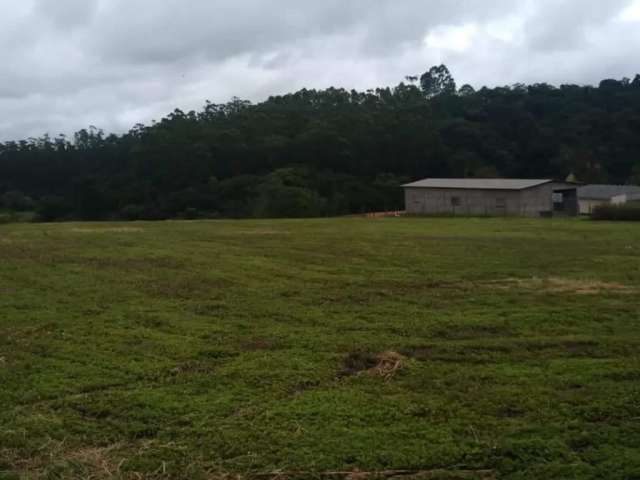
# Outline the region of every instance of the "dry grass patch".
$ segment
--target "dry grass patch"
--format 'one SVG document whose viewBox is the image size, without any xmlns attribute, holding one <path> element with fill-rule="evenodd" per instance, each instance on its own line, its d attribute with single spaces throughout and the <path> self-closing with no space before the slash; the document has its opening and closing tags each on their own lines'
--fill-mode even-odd
<svg viewBox="0 0 640 480">
<path fill-rule="evenodd" d="M 374 368 L 368 371 L 368 375 L 379 376 L 387 380 L 391 379 L 393 376 L 405 366 L 407 358 L 399 353 L 391 351 L 380 353 L 377 357 L 378 362 Z"/>
<path fill-rule="evenodd" d="M 629 294 L 634 293 L 638 290 L 630 286 L 615 282 L 606 282 L 598 280 L 577 279 L 573 279 L 558 277 L 549 277 L 545 278 L 531 277 L 533 278 L 521 279 L 512 278 L 488 283 L 494 288 L 507 290 L 518 289 L 537 291 L 545 293 L 564 293 L 582 295 L 592 295 L 609 292 Z"/>
<path fill-rule="evenodd" d="M 80 227 L 82 228 L 76 227 L 78 228 L 73 228 L 69 231 L 76 233 L 88 234 L 105 233 L 140 233 L 144 232 L 144 229 L 139 227 L 105 227 L 101 228 L 97 227 Z"/>
<path fill-rule="evenodd" d="M 65 460 L 83 466 L 86 470 L 111 477 L 118 475 L 124 460 L 117 461 L 108 455 L 112 452 L 122 446 L 117 444 L 111 446 L 99 448 L 95 447 L 84 448 L 67 453 Z"/>
<path fill-rule="evenodd" d="M 271 235 L 288 235 L 292 232 L 284 230 L 266 229 L 257 229 L 255 230 L 240 230 L 232 232 L 235 234 L 244 235 L 270 236 Z"/>
<path fill-rule="evenodd" d="M 389 380 L 399 371 L 405 366 L 407 359 L 404 355 L 391 351 L 387 351 L 376 355 L 365 352 L 352 352 L 344 359 L 344 367 L 339 377 L 352 376 L 356 376 L 365 374 L 370 376 L 379 377 Z"/>
<path fill-rule="evenodd" d="M 114 453 L 122 448 L 122 444 L 116 444 L 104 447 L 85 447 L 73 450 L 66 450 L 64 441 L 60 442 L 50 442 L 41 447 L 42 454 L 26 459 L 19 458 L 15 454 L 8 462 L 13 474 L 21 478 L 29 479 L 52 478 L 60 468 L 72 467 L 69 471 L 71 475 L 65 478 L 101 479 L 128 478 L 121 474 L 120 470 L 125 461 L 124 459 L 117 459 Z"/>
<path fill-rule="evenodd" d="M 189 375 L 206 374 L 210 374 L 214 372 L 214 366 L 208 363 L 200 361 L 188 361 L 177 366 L 173 368 L 169 371 L 170 376 L 174 377 L 178 376 Z"/>
</svg>

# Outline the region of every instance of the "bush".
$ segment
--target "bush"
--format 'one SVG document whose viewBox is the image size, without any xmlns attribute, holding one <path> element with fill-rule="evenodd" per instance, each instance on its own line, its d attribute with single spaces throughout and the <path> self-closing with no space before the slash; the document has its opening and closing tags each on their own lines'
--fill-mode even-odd
<svg viewBox="0 0 640 480">
<path fill-rule="evenodd" d="M 123 220 L 134 221 L 142 219 L 144 216 L 145 210 L 144 206 L 140 205 L 131 204 L 121 208 L 120 215 Z"/>
<path fill-rule="evenodd" d="M 7 212 L 0 212 L 0 224 L 19 223 L 25 223 L 34 221 L 36 218 L 36 214 L 32 212 L 18 212 L 11 211 Z"/>
<path fill-rule="evenodd" d="M 39 207 L 37 211 L 37 220 L 45 222 L 49 222 L 57 220 L 62 220 L 69 217 L 72 212 L 72 207 L 63 198 L 55 196 L 46 196 L 41 199 Z"/>
<path fill-rule="evenodd" d="M 0 204 L 9 210 L 22 212 L 23 211 L 30 211 L 35 209 L 35 202 L 29 197 L 25 195 L 19 191 L 9 191 L 0 196 Z"/>
<path fill-rule="evenodd" d="M 206 216 L 204 213 L 197 209 L 192 207 L 184 210 L 178 217 L 184 219 L 189 220 L 193 220 L 205 218 Z"/>
<path fill-rule="evenodd" d="M 630 204 L 628 205 L 600 205 L 595 208 L 592 213 L 592 219 L 600 221 L 604 220 L 619 221 L 640 221 L 640 204 Z"/>
<path fill-rule="evenodd" d="M 124 206 L 120 211 L 119 215 L 123 220 L 134 221 L 154 221 L 165 220 L 169 218 L 167 214 L 161 210 L 156 206 L 152 204 L 139 205 L 133 204 Z"/>
</svg>

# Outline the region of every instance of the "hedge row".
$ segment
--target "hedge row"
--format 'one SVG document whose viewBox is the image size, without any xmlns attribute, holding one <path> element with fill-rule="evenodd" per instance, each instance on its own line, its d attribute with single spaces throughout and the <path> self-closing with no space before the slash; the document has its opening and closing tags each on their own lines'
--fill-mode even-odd
<svg viewBox="0 0 640 480">
<path fill-rule="evenodd" d="M 592 215 L 593 220 L 631 221 L 640 221 L 640 204 L 626 205 L 604 205 L 598 206 L 593 210 Z"/>
</svg>

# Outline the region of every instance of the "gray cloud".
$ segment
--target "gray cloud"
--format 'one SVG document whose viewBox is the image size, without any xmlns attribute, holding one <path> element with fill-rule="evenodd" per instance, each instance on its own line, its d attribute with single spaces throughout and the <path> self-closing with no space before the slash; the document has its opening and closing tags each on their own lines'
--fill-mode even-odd
<svg viewBox="0 0 640 480">
<path fill-rule="evenodd" d="M 636 0 L 404 0 L 328 0 L 310 3 L 297 0 L 162 0 L 0 0 L 0 66 L 0 139 L 70 131 L 93 124 L 111 131 L 124 131 L 135 123 L 157 119 L 175 108 L 200 108 L 206 99 L 222 102 L 235 95 L 256 100 L 306 86 L 317 88 L 333 85 L 348 88 L 367 88 L 398 83 L 406 74 L 418 74 L 434 63 L 447 62 L 459 83 L 502 85 L 518 82 L 593 83 L 605 77 L 632 76 L 639 68 L 636 52 L 640 46 L 640 18 L 620 18 L 620 13 Z"/>
<path fill-rule="evenodd" d="M 98 0 L 68 0 L 64 1 L 36 0 L 34 5 L 35 15 L 40 15 L 56 27 L 62 29 L 76 28 L 88 24 L 97 11 Z"/>
<path fill-rule="evenodd" d="M 571 0 L 540 0 L 537 12 L 527 21 L 526 30 L 530 48 L 535 51 L 547 51 L 570 50 L 588 48 L 588 36 L 592 28 L 600 29 L 606 28 L 607 24 L 629 4 L 629 0 L 608 0 L 604 2 L 578 2 Z"/>
</svg>

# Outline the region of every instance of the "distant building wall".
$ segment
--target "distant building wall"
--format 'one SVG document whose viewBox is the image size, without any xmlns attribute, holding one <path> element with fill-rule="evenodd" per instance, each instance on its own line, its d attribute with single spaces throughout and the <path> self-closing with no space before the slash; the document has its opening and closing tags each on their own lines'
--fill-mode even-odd
<svg viewBox="0 0 640 480">
<path fill-rule="evenodd" d="M 553 211 L 553 187 L 549 184 L 523 190 L 498 190 L 464 189 L 412 188 L 405 188 L 406 213 L 417 215 L 503 216 L 521 216 L 538 217 L 544 213 Z"/>
<path fill-rule="evenodd" d="M 580 215 L 591 215 L 596 207 L 602 205 L 607 205 L 611 202 L 607 200 L 587 199 L 580 199 L 579 202 Z"/>
<path fill-rule="evenodd" d="M 623 205 L 627 203 L 629 199 L 629 195 L 623 194 L 613 197 L 612 196 L 611 203 L 613 205 Z"/>
<path fill-rule="evenodd" d="M 546 184 L 540 186 L 520 191 L 521 196 L 520 215 L 530 217 L 538 217 L 547 214 L 552 214 L 554 207 L 553 202 L 554 184 Z"/>
<path fill-rule="evenodd" d="M 640 195 L 632 194 L 623 194 L 612 197 L 610 200 L 597 199 L 580 199 L 580 213 L 584 215 L 590 215 L 597 206 L 602 205 L 615 205 L 619 206 L 629 204 L 638 204 L 640 201 Z"/>
<path fill-rule="evenodd" d="M 583 185 L 578 190 L 578 194 L 580 209 L 580 214 L 585 215 L 590 215 L 597 206 L 614 204 L 615 205 L 620 205 L 634 201 L 640 196 L 640 186 L 634 185 L 617 185 L 597 184 Z"/>
</svg>

